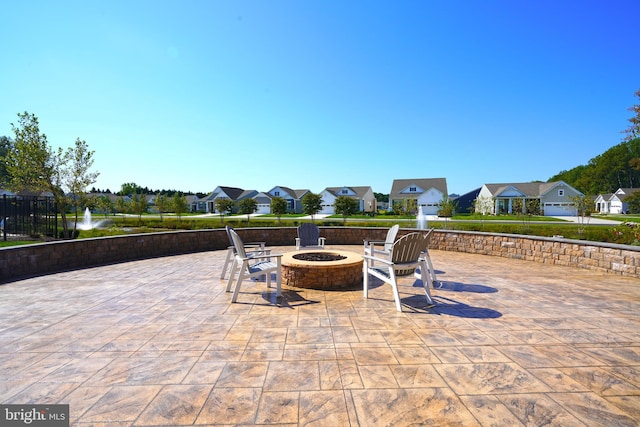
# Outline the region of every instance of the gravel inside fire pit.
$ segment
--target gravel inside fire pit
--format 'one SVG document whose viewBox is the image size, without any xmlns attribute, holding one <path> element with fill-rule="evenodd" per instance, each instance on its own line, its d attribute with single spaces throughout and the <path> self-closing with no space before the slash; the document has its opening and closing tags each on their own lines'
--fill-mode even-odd
<svg viewBox="0 0 640 427">
<path fill-rule="evenodd" d="M 305 261 L 316 261 L 320 262 L 325 261 L 337 261 L 342 260 L 348 258 L 339 254 L 333 253 L 326 253 L 314 252 L 312 253 L 305 253 L 293 255 L 294 259 Z"/>
</svg>

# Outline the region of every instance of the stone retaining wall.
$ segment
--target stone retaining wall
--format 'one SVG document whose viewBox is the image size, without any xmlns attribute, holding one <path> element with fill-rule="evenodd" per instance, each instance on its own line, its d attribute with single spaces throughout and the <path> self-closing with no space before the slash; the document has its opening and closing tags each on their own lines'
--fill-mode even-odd
<svg viewBox="0 0 640 427">
<path fill-rule="evenodd" d="M 51 242 L 20 246 L 0 248 L 0 282 L 82 268 L 132 260 L 225 249 L 229 244 L 225 229 L 177 231 Z M 640 278 L 640 247 L 573 240 L 474 232 L 434 230 L 429 247 L 439 250 L 463 252 L 519 259 L 551 264 L 598 270 L 616 274 Z M 327 238 L 327 245 L 359 245 L 365 240 L 384 240 L 387 228 L 351 227 L 321 227 L 321 235 Z M 241 228 L 236 230 L 244 242 L 265 241 L 270 246 L 294 246 L 296 234 L 296 227 L 279 227 L 275 228 Z M 399 236 L 417 230 L 411 229 L 400 229 Z"/>
</svg>

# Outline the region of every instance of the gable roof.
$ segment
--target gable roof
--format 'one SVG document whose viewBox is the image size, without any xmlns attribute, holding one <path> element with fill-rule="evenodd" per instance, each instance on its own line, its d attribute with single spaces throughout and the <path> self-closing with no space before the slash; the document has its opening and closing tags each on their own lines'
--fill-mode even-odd
<svg viewBox="0 0 640 427">
<path fill-rule="evenodd" d="M 306 193 L 310 191 L 311 190 L 306 189 L 298 190 L 294 190 L 288 187 L 282 186 L 276 186 L 271 189 L 268 193 L 270 193 L 273 189 L 278 188 L 286 193 L 290 196 L 295 199 L 301 199 Z"/>
<path fill-rule="evenodd" d="M 343 186 L 339 187 L 328 187 L 323 191 L 327 191 L 337 197 L 344 195 L 339 193 L 345 188 L 355 192 L 355 197 L 359 198 L 363 198 L 370 190 L 372 190 L 370 186 Z"/>
<path fill-rule="evenodd" d="M 476 189 L 471 191 L 453 198 L 451 200 L 457 202 L 457 211 L 462 212 L 468 212 L 473 205 L 474 201 L 478 198 L 481 188 Z"/>
<path fill-rule="evenodd" d="M 538 197 L 547 193 L 559 185 L 564 185 L 580 193 L 580 192 L 567 184 L 563 181 L 557 181 L 553 182 L 540 182 L 518 183 L 485 184 L 485 186 L 494 196 L 503 192 L 510 188 L 513 188 L 528 197 Z"/>
<path fill-rule="evenodd" d="M 616 198 L 617 198 L 621 201 L 622 201 L 627 197 L 636 192 L 640 190 L 640 188 L 619 188 L 616 192 L 611 195 L 611 199 Z"/>
<path fill-rule="evenodd" d="M 429 178 L 427 179 L 395 179 L 393 182 L 390 194 L 390 199 L 407 197 L 407 195 L 401 193 L 405 188 L 412 186 L 420 187 L 426 191 L 431 188 L 434 188 L 439 191 L 444 195 L 448 195 L 446 178 Z"/>
<path fill-rule="evenodd" d="M 615 194 L 611 193 L 606 193 L 602 194 L 599 194 L 596 198 L 596 200 L 601 199 L 607 201 L 609 201 L 612 197 Z"/>
<path fill-rule="evenodd" d="M 212 201 L 219 197 L 220 197 L 221 192 L 224 192 L 231 200 L 235 200 L 245 191 L 241 189 L 234 187 L 218 186 L 209 194 L 200 199 L 202 201 Z"/>
<path fill-rule="evenodd" d="M 232 187 L 221 186 L 217 188 L 219 188 L 228 196 L 233 200 L 235 200 L 242 194 L 244 190 L 240 188 Z"/>
<path fill-rule="evenodd" d="M 244 190 L 237 198 L 236 200 L 242 200 L 242 199 L 254 197 L 254 196 L 259 193 L 255 190 Z"/>
</svg>

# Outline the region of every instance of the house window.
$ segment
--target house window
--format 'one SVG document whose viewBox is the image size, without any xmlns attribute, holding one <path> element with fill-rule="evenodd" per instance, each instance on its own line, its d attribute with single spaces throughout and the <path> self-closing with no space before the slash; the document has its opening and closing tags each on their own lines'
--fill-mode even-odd
<svg viewBox="0 0 640 427">
<path fill-rule="evenodd" d="M 559 197 L 563 197 L 564 195 L 564 189 L 559 189 L 558 191 L 558 195 Z"/>
<path fill-rule="evenodd" d="M 342 190 L 342 194 L 348 194 L 348 190 L 344 189 Z"/>
<path fill-rule="evenodd" d="M 280 192 L 279 191 L 275 191 L 274 194 L 274 196 L 278 197 L 279 195 L 280 197 Z"/>
<path fill-rule="evenodd" d="M 409 190 L 411 192 L 415 192 L 417 191 L 416 187 L 410 187 Z"/>
</svg>

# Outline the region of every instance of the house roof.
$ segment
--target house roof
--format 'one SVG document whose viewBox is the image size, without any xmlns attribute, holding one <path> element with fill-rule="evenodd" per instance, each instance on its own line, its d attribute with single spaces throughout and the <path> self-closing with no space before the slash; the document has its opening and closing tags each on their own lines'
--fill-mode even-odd
<svg viewBox="0 0 640 427">
<path fill-rule="evenodd" d="M 481 188 L 476 189 L 458 196 L 451 199 L 456 202 L 458 207 L 457 210 L 461 212 L 469 211 L 469 210 L 473 205 L 474 202 L 477 198 L 480 192 Z"/>
<path fill-rule="evenodd" d="M 212 192 L 200 199 L 200 201 L 205 201 L 214 200 L 220 196 L 220 192 L 224 192 L 231 200 L 235 200 L 245 191 L 242 189 L 234 187 L 218 186 Z"/>
<path fill-rule="evenodd" d="M 242 194 L 244 190 L 240 188 L 232 187 L 221 186 L 217 188 L 219 188 L 233 200 L 235 200 Z"/>
<path fill-rule="evenodd" d="M 372 190 L 370 186 L 343 186 L 341 187 L 328 187 L 323 191 L 327 191 L 337 197 L 342 196 L 340 193 L 342 189 L 347 188 L 351 190 L 355 193 L 355 197 L 359 198 L 363 198 L 368 192 Z"/>
<path fill-rule="evenodd" d="M 494 195 L 500 194 L 509 188 L 514 188 L 528 197 L 538 197 L 548 192 L 560 184 L 563 184 L 573 189 L 563 181 L 556 181 L 554 182 L 540 182 L 518 183 L 485 184 L 485 187 Z"/>
<path fill-rule="evenodd" d="M 425 191 L 431 188 L 434 188 L 445 195 L 448 195 L 446 178 L 428 178 L 426 179 L 397 179 L 393 181 L 392 188 L 390 194 L 390 199 L 407 197 L 407 195 L 400 192 L 410 186 L 415 186 L 424 189 Z"/>
<path fill-rule="evenodd" d="M 244 190 L 237 198 L 236 200 L 241 200 L 247 198 L 251 198 L 257 195 L 259 191 L 255 190 Z"/>
<path fill-rule="evenodd" d="M 636 192 L 640 190 L 640 188 L 619 188 L 611 197 L 611 198 L 616 197 L 620 200 L 622 201 L 627 197 Z"/>
<path fill-rule="evenodd" d="M 601 194 L 596 197 L 596 201 L 599 198 L 604 199 L 602 200 L 609 201 L 611 199 L 614 194 L 612 193 L 604 193 L 606 194 Z"/>
<path fill-rule="evenodd" d="M 296 199 L 301 199 L 306 193 L 310 191 L 311 190 L 305 189 L 299 190 L 295 190 L 288 187 L 282 186 L 276 186 L 273 188 L 279 188 L 290 196 Z"/>
</svg>

